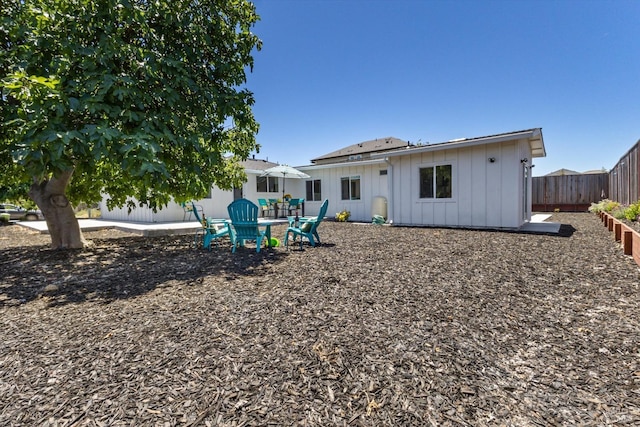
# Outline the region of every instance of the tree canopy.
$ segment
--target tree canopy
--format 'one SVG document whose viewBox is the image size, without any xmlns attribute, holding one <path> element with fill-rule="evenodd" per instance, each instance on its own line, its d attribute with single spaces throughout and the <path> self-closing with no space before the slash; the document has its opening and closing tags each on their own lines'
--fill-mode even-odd
<svg viewBox="0 0 640 427">
<path fill-rule="evenodd" d="M 260 49 L 261 41 L 250 30 L 259 18 L 252 3 L 244 0 L 17 0 L 5 5 L 0 28 L 2 88 L 0 147 L 0 177 L 11 184 L 30 183 L 33 190 L 56 178 L 61 180 L 65 196 L 71 201 L 97 202 L 106 192 L 110 197 L 109 206 L 123 206 L 131 197 L 155 209 L 168 203 L 172 197 L 178 201 L 205 197 L 212 185 L 227 189 L 242 182 L 245 173 L 237 163 L 259 148 L 254 137 L 259 129 L 252 112 L 253 95 L 245 86 L 247 73 L 253 66 L 253 52 Z"/>
</svg>

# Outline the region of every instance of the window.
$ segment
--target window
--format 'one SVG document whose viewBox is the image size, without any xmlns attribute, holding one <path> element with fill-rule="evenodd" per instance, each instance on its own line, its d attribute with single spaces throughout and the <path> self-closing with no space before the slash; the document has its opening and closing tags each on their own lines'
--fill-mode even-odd
<svg viewBox="0 0 640 427">
<path fill-rule="evenodd" d="M 306 182 L 306 200 L 311 201 L 321 201 L 321 180 L 311 180 Z"/>
<path fill-rule="evenodd" d="M 360 200 L 360 176 L 353 176 L 351 177 L 345 177 L 341 178 L 341 188 L 342 200 Z"/>
<path fill-rule="evenodd" d="M 420 168 L 420 198 L 435 198 L 439 199 L 452 197 L 452 165 L 439 165 L 428 167 Z"/>
<path fill-rule="evenodd" d="M 257 183 L 257 192 L 266 192 L 277 193 L 279 192 L 278 179 L 277 177 L 262 177 L 258 176 L 256 181 Z"/>
</svg>

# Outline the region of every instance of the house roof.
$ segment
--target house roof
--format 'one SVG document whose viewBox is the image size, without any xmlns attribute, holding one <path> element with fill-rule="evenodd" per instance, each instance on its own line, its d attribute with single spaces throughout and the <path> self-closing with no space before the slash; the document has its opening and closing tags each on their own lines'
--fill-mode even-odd
<svg viewBox="0 0 640 427">
<path fill-rule="evenodd" d="M 239 163 L 244 167 L 246 173 L 251 173 L 258 174 L 267 169 L 278 165 L 277 163 L 271 162 L 267 160 L 251 158 Z"/>
<path fill-rule="evenodd" d="M 581 173 L 579 172 L 563 168 L 558 170 L 557 170 L 547 174 L 544 176 L 556 176 L 575 175 L 580 175 Z"/>
<path fill-rule="evenodd" d="M 546 155 L 541 128 L 535 128 L 531 129 L 471 138 L 462 138 L 440 143 L 414 146 L 408 146 L 403 149 L 396 150 L 383 153 L 375 153 L 371 154 L 371 158 L 378 158 L 404 155 L 408 153 L 416 153 L 443 150 L 495 143 L 524 138 L 528 139 L 532 153 L 532 157 L 545 157 Z"/>
<path fill-rule="evenodd" d="M 592 174 L 605 174 L 609 172 L 604 168 L 601 169 L 589 170 L 582 172 L 583 175 Z"/>
<path fill-rule="evenodd" d="M 318 157 L 310 160 L 312 163 L 316 163 L 316 161 L 333 159 L 341 157 L 349 156 L 367 153 L 380 152 L 398 149 L 410 146 L 410 142 L 393 137 L 386 137 L 357 143 Z"/>
</svg>

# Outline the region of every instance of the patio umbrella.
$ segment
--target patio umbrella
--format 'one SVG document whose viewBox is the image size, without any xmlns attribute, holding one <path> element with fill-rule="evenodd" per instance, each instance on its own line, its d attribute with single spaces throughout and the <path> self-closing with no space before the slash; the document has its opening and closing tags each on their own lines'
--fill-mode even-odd
<svg viewBox="0 0 640 427">
<path fill-rule="evenodd" d="M 264 170 L 261 176 L 266 177 L 270 176 L 273 177 L 283 177 L 283 198 L 284 200 L 285 188 L 285 180 L 288 178 L 299 179 L 303 179 L 310 178 L 309 175 L 292 167 L 285 165 L 279 165 Z"/>
</svg>

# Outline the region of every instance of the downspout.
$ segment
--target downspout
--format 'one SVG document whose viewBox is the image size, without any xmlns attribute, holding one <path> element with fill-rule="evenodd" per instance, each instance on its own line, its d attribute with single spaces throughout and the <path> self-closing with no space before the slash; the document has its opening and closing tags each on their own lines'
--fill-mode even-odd
<svg viewBox="0 0 640 427">
<path fill-rule="evenodd" d="M 387 223 L 393 225 L 394 220 L 393 219 L 394 206 L 393 201 L 393 164 L 390 162 L 388 156 L 383 159 L 388 166 L 387 179 L 388 190 L 387 213 Z"/>
</svg>

